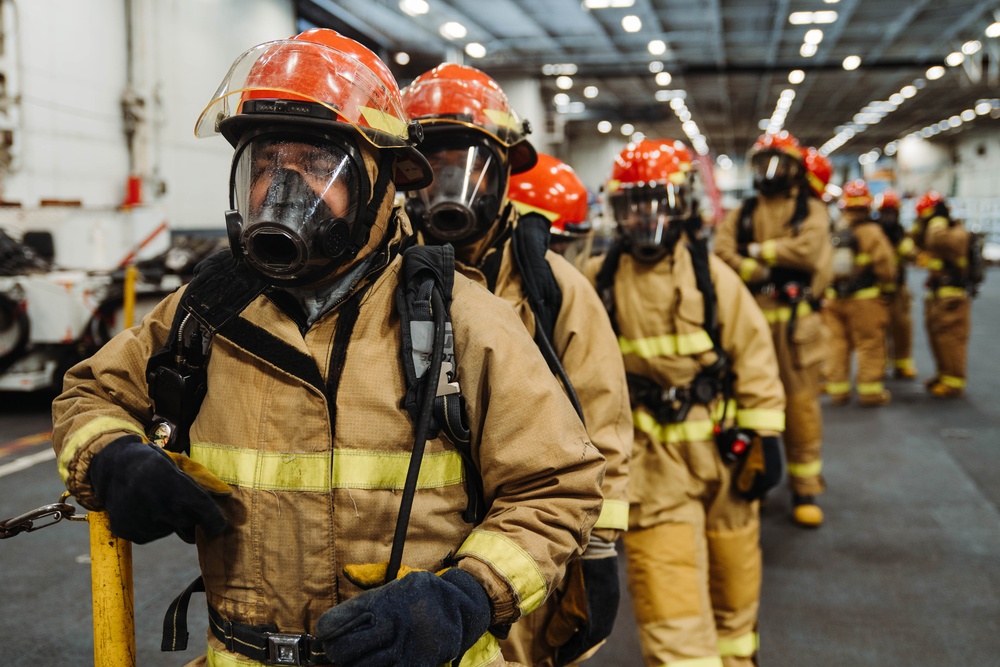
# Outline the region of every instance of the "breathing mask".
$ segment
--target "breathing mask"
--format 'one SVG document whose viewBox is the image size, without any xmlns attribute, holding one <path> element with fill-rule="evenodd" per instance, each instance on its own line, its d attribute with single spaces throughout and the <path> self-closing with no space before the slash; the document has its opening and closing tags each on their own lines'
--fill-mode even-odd
<svg viewBox="0 0 1000 667">
<path fill-rule="evenodd" d="M 789 191 L 801 180 L 803 173 L 803 168 L 800 162 L 786 153 L 772 149 L 760 151 L 752 156 L 750 160 L 754 186 L 763 196 L 773 196 Z"/>
<path fill-rule="evenodd" d="M 619 230 L 629 241 L 629 253 L 638 260 L 650 263 L 658 261 L 671 251 L 684 230 L 685 221 L 691 216 L 693 205 L 690 189 L 686 183 L 666 182 L 647 186 L 625 187 L 609 196 L 609 203 L 615 220 L 618 224 Z"/>
</svg>

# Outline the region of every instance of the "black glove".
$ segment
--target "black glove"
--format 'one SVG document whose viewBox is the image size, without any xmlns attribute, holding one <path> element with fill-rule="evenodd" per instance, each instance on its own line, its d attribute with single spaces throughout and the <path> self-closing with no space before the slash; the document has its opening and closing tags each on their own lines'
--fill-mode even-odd
<svg viewBox="0 0 1000 667">
<path fill-rule="evenodd" d="M 744 500 L 752 501 L 762 498 L 767 492 L 779 484 L 783 476 L 784 470 L 784 462 L 781 442 L 779 438 L 775 436 L 755 437 L 748 453 L 740 462 L 738 467 L 734 474 L 736 491 Z"/>
<path fill-rule="evenodd" d="M 581 558 L 571 562 L 567 576 L 567 586 L 557 609 L 546 631 L 546 637 L 550 644 L 557 646 L 556 666 L 568 665 L 611 635 L 616 617 L 620 598 L 620 589 L 617 553 L 603 558 Z M 568 640 L 560 639 L 569 634 Z"/>
<path fill-rule="evenodd" d="M 133 435 L 119 438 L 96 454 L 89 467 L 89 478 L 97 497 L 108 512 L 112 534 L 139 544 L 144 544 L 176 532 L 185 541 L 193 543 L 195 526 L 200 525 L 207 536 L 219 535 L 226 527 L 226 519 L 210 493 L 189 474 L 182 471 L 165 451 L 156 446 L 142 442 L 141 438 Z M 226 486 L 215 478 L 221 487 L 213 490 L 216 495 L 225 495 Z M 210 476 L 205 469 L 191 461 L 189 465 Z"/>
<path fill-rule="evenodd" d="M 487 630 L 491 623 L 492 607 L 485 590 L 472 575 L 458 568 L 451 568 L 439 576 L 427 571 L 416 571 L 373 590 L 367 591 L 325 612 L 318 620 L 316 636 L 322 643 L 327 657 L 340 667 L 394 667 L 401 664 L 410 667 L 438 667 L 460 658 Z"/>
</svg>

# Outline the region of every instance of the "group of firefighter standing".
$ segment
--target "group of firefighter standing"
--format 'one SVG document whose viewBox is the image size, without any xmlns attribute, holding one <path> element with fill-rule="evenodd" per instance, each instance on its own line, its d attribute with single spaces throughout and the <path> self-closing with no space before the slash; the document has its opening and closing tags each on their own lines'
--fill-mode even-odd
<svg viewBox="0 0 1000 667">
<path fill-rule="evenodd" d="M 192 282 L 68 373 L 52 412 L 60 475 L 82 506 L 107 512 L 115 534 L 142 544 L 175 533 L 198 546 L 202 578 L 178 599 L 205 589 L 210 621 L 204 665 L 572 665 L 593 654 L 611 632 L 619 600 L 618 545 L 624 545 L 624 564 L 647 666 L 730 667 L 756 665 L 761 566 L 759 501 L 788 474 L 796 523 L 814 527 L 822 523 L 820 382 L 837 404 L 849 399 L 849 353 L 857 351 L 859 402 L 885 405 L 885 330 L 891 314 L 895 371 L 912 378 L 908 331 L 909 296 L 899 268 L 920 248 L 930 273 L 926 316 L 938 371 L 929 385 L 932 396 L 958 396 L 964 385 L 969 306 L 963 283 L 964 233 L 935 194 L 920 199 L 916 228 L 907 236 L 890 215 L 899 208 L 886 193 L 875 224 L 863 183 L 845 185 L 841 227 L 833 237 L 823 193 L 830 164 L 786 134 L 765 135 L 750 157 L 758 192 L 713 232 L 703 225 L 696 195 L 697 168 L 691 152 L 677 140 L 646 140 L 628 145 L 614 161 L 604 195 L 619 232 L 607 253 L 590 256 L 585 193 L 569 167 L 531 147 L 528 130 L 494 80 L 475 68 L 443 63 L 400 90 L 387 67 L 367 48 L 331 30 L 317 29 L 250 49 L 238 58 L 196 125 L 198 136 L 221 134 L 235 147 L 226 220 L 231 250 L 205 261 Z"/>
</svg>

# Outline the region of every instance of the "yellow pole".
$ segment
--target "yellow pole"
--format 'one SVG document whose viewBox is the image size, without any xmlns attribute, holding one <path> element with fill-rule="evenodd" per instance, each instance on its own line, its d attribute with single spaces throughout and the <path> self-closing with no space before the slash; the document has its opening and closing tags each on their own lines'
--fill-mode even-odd
<svg viewBox="0 0 1000 667">
<path fill-rule="evenodd" d="M 132 558 L 131 542 L 112 535 L 107 514 L 103 512 L 90 512 L 87 516 L 90 532 L 95 667 L 136 667 Z M 130 265 L 126 268 L 123 301 L 125 328 L 130 328 L 134 323 L 136 268 Z"/>
</svg>

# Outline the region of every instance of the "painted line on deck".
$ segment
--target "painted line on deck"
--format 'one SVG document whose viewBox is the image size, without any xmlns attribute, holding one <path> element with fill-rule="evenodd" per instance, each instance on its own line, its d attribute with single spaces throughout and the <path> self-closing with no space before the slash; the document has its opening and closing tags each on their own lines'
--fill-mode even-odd
<svg viewBox="0 0 1000 667">
<path fill-rule="evenodd" d="M 47 431 L 40 433 L 23 437 L 4 443 L 0 443 L 0 458 L 24 448 L 29 447 L 43 443 L 50 442 L 52 433 L 51 431 Z"/>
<path fill-rule="evenodd" d="M 0 477 L 24 470 L 44 461 L 54 460 L 57 457 L 53 449 L 47 449 L 36 453 L 19 458 L 7 464 L 0 465 Z"/>
</svg>

